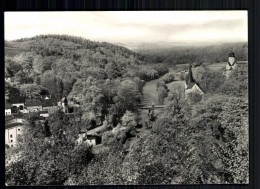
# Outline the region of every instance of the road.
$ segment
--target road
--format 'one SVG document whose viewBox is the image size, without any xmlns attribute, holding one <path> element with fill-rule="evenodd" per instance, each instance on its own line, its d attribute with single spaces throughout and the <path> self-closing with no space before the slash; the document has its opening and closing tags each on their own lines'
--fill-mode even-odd
<svg viewBox="0 0 260 189">
<path fill-rule="evenodd" d="M 161 105 L 158 100 L 157 85 L 157 81 L 158 83 L 159 79 L 154 79 L 156 80 L 153 80 L 146 82 L 143 88 L 143 97 L 141 102 L 141 106 L 145 107 L 148 106 L 152 106 L 152 104 L 157 105 Z M 148 117 L 148 110 L 144 109 L 140 110 L 139 109 L 138 116 L 138 123 L 142 123 L 144 127 L 144 122 Z M 163 109 L 155 109 L 155 114 L 159 114 L 162 110 Z"/>
</svg>

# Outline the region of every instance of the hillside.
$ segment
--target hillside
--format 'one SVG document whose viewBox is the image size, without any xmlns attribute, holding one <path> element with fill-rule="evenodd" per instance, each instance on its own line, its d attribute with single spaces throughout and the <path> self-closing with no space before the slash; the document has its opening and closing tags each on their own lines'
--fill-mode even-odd
<svg viewBox="0 0 260 189">
<path fill-rule="evenodd" d="M 147 63 L 146 57 L 132 51 L 126 48 L 109 43 L 103 42 L 102 43 L 88 40 L 83 38 L 64 35 L 43 35 L 35 37 L 22 39 L 5 42 L 5 65 L 8 70 L 14 74 L 15 81 L 18 85 L 32 83 L 49 88 L 44 83 L 49 74 L 56 77 L 56 79 L 61 80 L 62 84 L 67 87 L 66 92 L 62 95 L 67 95 L 71 92 L 73 85 L 78 79 L 87 78 L 91 75 L 93 77 L 97 79 L 108 79 L 140 77 L 142 79 L 149 79 L 149 77 L 157 77 L 162 74 L 160 70 L 145 66 Z"/>
</svg>

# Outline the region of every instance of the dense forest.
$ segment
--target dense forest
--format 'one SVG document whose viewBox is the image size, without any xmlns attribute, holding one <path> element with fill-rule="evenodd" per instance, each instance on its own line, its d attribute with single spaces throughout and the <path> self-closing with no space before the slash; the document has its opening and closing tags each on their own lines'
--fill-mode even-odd
<svg viewBox="0 0 260 189">
<path fill-rule="evenodd" d="M 95 42 L 77 37 L 62 35 L 42 35 L 34 37 L 5 42 L 5 64 L 6 72 L 14 77 L 14 83 L 6 83 L 5 89 L 9 91 L 11 97 L 23 96 L 34 98 L 46 93 L 59 100 L 63 97 L 73 98 L 77 97 L 81 105 L 73 114 L 66 114 L 60 110 L 51 114 L 46 120 L 43 125 L 36 121 L 39 113 L 29 113 L 26 118 L 24 134 L 17 148 L 6 149 L 6 159 L 15 156 L 18 160 L 6 165 L 5 176 L 7 185 L 53 185 L 126 184 L 203 184 L 249 183 L 248 134 L 248 82 L 247 67 L 243 66 L 238 70 L 234 70 L 229 79 L 225 79 L 221 71 L 210 70 L 205 66 L 194 68 L 194 76 L 206 94 L 201 98 L 192 94 L 188 99 L 180 98 L 178 91 L 168 90 L 166 84 L 177 79 L 174 73 L 169 73 L 168 66 L 185 63 L 213 63 L 226 61 L 231 45 L 169 50 L 133 52 L 126 48 L 108 43 Z M 137 136 L 133 131 L 137 124 L 136 115 L 142 96 L 142 90 L 146 81 L 161 78 L 157 86 L 160 99 L 167 106 L 149 130 L 140 137 L 130 140 L 131 136 Z M 106 124 L 106 129 L 102 135 L 102 144 L 109 149 L 97 154 L 93 154 L 93 147 L 85 143 L 79 144 L 75 143 L 82 127 L 90 129 L 96 126 L 92 124 L 101 111 L 105 111 L 109 118 Z M 241 56 L 241 60 L 247 60 L 247 44 L 233 44 L 233 51 Z"/>
<path fill-rule="evenodd" d="M 237 60 L 242 61 L 248 61 L 248 44 L 245 42 L 238 42 L 236 43 L 228 43 L 212 45 L 202 46 L 180 46 L 164 48 L 154 48 L 150 47 L 149 49 L 137 49 L 136 51 L 143 55 L 148 55 L 149 61 L 162 62 L 166 63 L 170 65 L 183 64 L 192 63 L 197 65 L 201 65 L 202 63 L 206 63 L 210 64 L 214 63 L 225 62 L 227 61 L 227 52 L 234 52 L 237 56 Z"/>
</svg>

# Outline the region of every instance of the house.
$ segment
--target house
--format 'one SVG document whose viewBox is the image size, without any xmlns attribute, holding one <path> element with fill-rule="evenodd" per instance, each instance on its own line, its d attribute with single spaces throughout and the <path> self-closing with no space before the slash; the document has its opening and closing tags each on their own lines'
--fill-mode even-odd
<svg viewBox="0 0 260 189">
<path fill-rule="evenodd" d="M 11 71 L 6 68 L 5 69 L 5 81 L 8 82 L 13 82 L 13 76 L 11 72 L 9 72 Z"/>
<path fill-rule="evenodd" d="M 35 112 L 42 111 L 42 103 L 40 99 L 35 99 L 31 98 L 33 99 L 25 99 L 25 105 L 26 109 L 30 112 Z"/>
<path fill-rule="evenodd" d="M 236 55 L 232 52 L 230 53 L 229 54 L 228 61 L 224 70 L 223 75 L 225 75 L 227 79 L 228 78 L 229 78 L 231 74 L 232 70 L 233 70 L 237 68 L 237 62 L 235 56 Z"/>
<path fill-rule="evenodd" d="M 17 96 L 15 97 L 11 97 L 9 100 L 11 104 L 12 110 L 15 114 L 16 113 L 19 111 L 24 113 L 25 109 L 24 111 L 25 102 L 25 98 L 21 96 Z"/>
<path fill-rule="evenodd" d="M 89 145 L 94 146 L 100 144 L 101 144 L 102 140 L 102 137 L 101 136 L 96 134 L 88 135 L 87 132 L 83 131 L 79 134 L 79 137 L 77 141 L 78 144 L 80 144 L 84 142 L 88 143 Z"/>
<path fill-rule="evenodd" d="M 102 140 L 101 136 L 97 135 L 87 135 L 87 137 L 86 141 L 89 145 L 94 146 L 100 144 L 101 144 Z"/>
<path fill-rule="evenodd" d="M 18 141 L 18 137 L 21 136 L 23 128 L 23 123 L 13 123 L 9 124 L 6 124 L 5 127 L 5 144 L 9 146 L 10 147 L 15 147 L 13 146 L 17 145 Z"/>
<path fill-rule="evenodd" d="M 102 130 L 104 130 L 104 126 L 99 127 L 88 131 L 85 126 L 81 125 L 80 132 L 78 136 L 79 136 L 77 140 L 77 143 L 80 144 L 84 142 L 86 142 L 90 145 L 97 145 L 101 143 L 102 141 L 102 137 L 98 134 L 96 133 Z"/>
<path fill-rule="evenodd" d="M 11 115 L 11 104 L 9 103 L 5 103 L 5 116 L 7 116 Z"/>
<path fill-rule="evenodd" d="M 189 71 L 185 84 L 185 98 L 187 98 L 188 94 L 191 93 L 197 93 L 201 95 L 204 95 L 204 93 L 200 86 L 199 85 L 194 79 L 192 73 L 191 65 L 190 64 Z"/>
<path fill-rule="evenodd" d="M 42 110 L 45 111 L 49 111 L 47 112 L 51 113 L 55 111 L 58 110 L 57 104 L 57 100 L 53 98 L 47 98 L 49 97 L 42 99 L 41 100 L 42 106 Z"/>
</svg>

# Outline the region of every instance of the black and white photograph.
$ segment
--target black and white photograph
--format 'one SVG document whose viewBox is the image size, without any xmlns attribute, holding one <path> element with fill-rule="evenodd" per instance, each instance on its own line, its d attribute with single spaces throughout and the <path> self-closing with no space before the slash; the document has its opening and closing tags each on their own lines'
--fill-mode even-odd
<svg viewBox="0 0 260 189">
<path fill-rule="evenodd" d="M 4 12 L 4 53 L 5 95 L 5 186 L 61 186 L 114 185 L 172 185 L 195 184 L 249 184 L 249 122 L 248 99 L 248 36 L 248 12 L 243 10 L 225 10 L 195 11 L 74 11 L 10 11 Z"/>
</svg>

